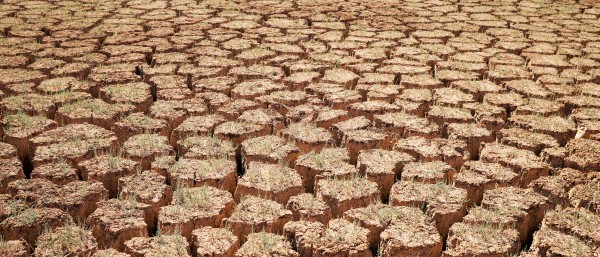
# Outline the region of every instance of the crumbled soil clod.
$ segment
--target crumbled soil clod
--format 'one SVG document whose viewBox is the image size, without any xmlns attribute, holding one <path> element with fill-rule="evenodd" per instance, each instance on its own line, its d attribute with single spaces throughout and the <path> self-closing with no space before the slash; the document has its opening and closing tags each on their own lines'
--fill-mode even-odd
<svg viewBox="0 0 600 257">
<path fill-rule="evenodd" d="M 149 205 L 146 215 L 149 221 L 148 226 L 149 231 L 153 231 L 157 220 L 159 209 L 171 202 L 173 192 L 171 187 L 166 184 L 166 177 L 163 176 L 151 171 L 147 170 L 140 173 L 125 177 L 119 179 L 119 199 L 134 199 L 139 202 Z"/>
<path fill-rule="evenodd" d="M 416 159 L 407 154 L 391 150 L 374 149 L 372 150 L 360 150 L 357 160 L 357 166 L 361 174 L 364 174 L 367 179 L 376 183 L 382 195 L 383 200 L 388 199 L 390 190 L 396 179 L 400 177 L 402 171 L 406 164 L 415 160 Z"/>
<path fill-rule="evenodd" d="M 519 174 L 515 173 L 509 168 L 503 166 L 497 163 L 491 163 L 480 161 L 469 161 L 464 164 L 462 169 L 454 176 L 454 180 L 455 186 L 467 190 L 468 198 L 468 206 L 478 205 L 481 201 L 485 191 L 500 187 L 515 186 L 519 186 Z"/>
<path fill-rule="evenodd" d="M 444 242 L 447 236 L 449 228 L 455 223 L 460 221 L 466 214 L 467 204 L 467 190 L 440 182 L 433 184 L 423 183 L 411 181 L 400 181 L 395 183 L 391 190 L 390 197 L 390 204 L 394 206 L 409 206 L 421 208 L 425 213 L 435 221 L 437 229 L 442 237 Z"/>
<path fill-rule="evenodd" d="M 447 247 L 442 256 L 488 255 L 486 256 L 502 256 L 515 254 L 519 251 L 520 247 L 519 235 L 517 231 L 511 228 L 494 227 L 494 225 L 476 224 L 455 223 L 450 229 L 448 240 Z"/>
<path fill-rule="evenodd" d="M 273 200 L 281 204 L 286 204 L 290 197 L 303 192 L 302 180 L 299 174 L 294 170 L 285 165 L 277 164 L 268 164 L 256 162 L 252 162 L 248 166 L 245 173 L 238 182 L 234 196 L 238 202 L 243 196 L 250 195 L 259 196 L 264 198 Z"/>
<path fill-rule="evenodd" d="M 309 248 L 313 255 L 314 256 L 329 256 L 341 253 L 347 256 L 372 256 L 372 255 L 369 249 L 368 230 L 350 222 L 344 219 L 335 219 L 330 221 L 325 229 L 317 232 L 319 236 L 311 238 L 312 240 L 300 237 L 299 241 L 302 240 L 305 244 L 302 248 Z M 310 234 L 305 234 L 310 237 Z"/>
<path fill-rule="evenodd" d="M 135 237 L 125 242 L 125 252 L 133 256 L 162 256 L 166 255 L 180 257 L 191 257 L 189 246 L 189 243 L 182 236 L 176 235 L 158 235 L 150 238 L 146 237 Z"/>
<path fill-rule="evenodd" d="M 141 134 L 130 137 L 123 145 L 123 151 L 128 157 L 135 161 L 140 162 L 142 169 L 151 169 L 151 162 L 155 160 L 156 157 L 170 155 L 174 154 L 174 148 L 170 145 L 169 145 L 167 137 L 156 134 Z"/>
<path fill-rule="evenodd" d="M 283 236 L 265 232 L 255 233 L 249 234 L 246 242 L 239 249 L 234 256 L 238 257 L 255 256 L 268 256 L 297 257 L 301 256 L 297 252 L 292 249 L 290 242 L 287 242 Z"/>
<path fill-rule="evenodd" d="M 12 240 L 8 241 L 4 241 L 0 243 L 0 254 L 4 256 L 23 257 L 29 256 L 29 253 L 25 242 L 21 240 Z"/>
<path fill-rule="evenodd" d="M 209 186 L 204 185 L 197 187 L 189 187 L 181 186 L 174 192 L 171 204 L 166 206 L 161 207 L 158 217 L 158 226 L 160 230 L 166 233 L 171 233 L 179 231 L 191 244 L 192 242 L 193 230 L 206 226 L 216 227 L 220 226 L 223 219 L 230 215 L 234 208 L 235 204 L 231 193 Z"/>
<path fill-rule="evenodd" d="M 233 232 L 242 242 L 246 241 L 248 235 L 255 231 L 262 231 L 270 233 L 282 233 L 284 224 L 292 220 L 292 212 L 284 208 L 284 206 L 274 201 L 252 196 L 245 196 L 240 201 L 235 208 L 231 216 L 223 220 L 223 224 L 226 226 L 230 226 Z"/>
<path fill-rule="evenodd" d="M 482 149 L 480 159 L 487 162 L 492 162 L 499 163 L 512 169 L 516 173 L 520 175 L 520 181 L 522 186 L 526 186 L 532 181 L 540 177 L 548 175 L 549 170 L 549 166 L 531 151 L 519 149 L 515 147 L 503 145 L 498 143 L 491 143 L 489 144 L 485 144 Z"/>
<path fill-rule="evenodd" d="M 55 229 L 63 226 L 67 223 L 72 222 L 71 216 L 59 209 L 53 208 L 45 208 L 26 208 L 13 214 L 0 223 L 0 230 L 5 240 L 24 240 L 29 245 L 35 247 L 37 238 L 43 233 L 45 228 L 50 228 Z"/>
<path fill-rule="evenodd" d="M 266 136 L 258 137 L 245 140 L 241 145 L 241 152 L 242 160 L 247 169 L 251 162 L 261 162 L 274 164 L 279 163 L 286 163 L 290 165 L 294 164 L 301 150 L 292 143 L 287 143 L 282 137 L 268 135 L 270 136 Z"/>
<path fill-rule="evenodd" d="M 348 150 L 345 148 L 325 148 L 317 152 L 311 152 L 300 156 L 295 164 L 295 168 L 302 178 L 304 187 L 306 192 L 314 192 L 315 185 L 320 179 L 333 177 L 342 178 L 349 178 L 358 174 L 359 173 L 358 169 L 349 163 L 350 159 Z"/>
<path fill-rule="evenodd" d="M 95 239 L 90 231 L 78 225 L 72 224 L 68 224 L 63 227 L 60 227 L 55 230 L 48 230 L 44 231 L 37 240 L 37 246 L 34 253 L 35 256 L 82 256 L 91 255 L 99 249 Z"/>
<path fill-rule="evenodd" d="M 203 227 L 192 231 L 193 240 L 191 247 L 193 256 L 211 256 L 232 257 L 236 253 L 240 246 L 240 242 L 237 236 L 235 236 L 232 232 L 222 228 Z"/>
<path fill-rule="evenodd" d="M 111 200 L 103 201 L 98 203 L 98 208 L 87 218 L 86 223 L 89 226 L 101 249 L 110 247 L 124 252 L 126 241 L 132 238 L 140 236 L 148 236 L 148 228 L 147 221 L 149 221 L 148 213 L 150 205 L 127 200 L 109 199 Z"/>
<path fill-rule="evenodd" d="M 518 218 L 518 223 L 514 225 L 516 230 L 518 231 L 523 242 L 538 226 L 541 222 L 545 212 L 551 207 L 547 197 L 537 193 L 530 189 L 525 189 L 514 187 L 506 187 L 486 191 L 483 196 L 482 204 L 480 205 L 488 209 L 499 210 L 508 210 L 508 213 L 521 213 L 514 215 L 501 215 L 503 216 L 514 217 Z"/>
<path fill-rule="evenodd" d="M 173 157 L 172 161 L 165 170 L 168 184 L 174 187 L 181 185 L 186 185 L 190 187 L 195 186 L 208 185 L 232 192 L 235 190 L 237 182 L 236 163 L 228 159 L 216 159 L 212 158 L 203 160 L 191 159 L 185 159 L 183 158 L 176 162 Z"/>
<path fill-rule="evenodd" d="M 341 217 L 345 211 L 356 208 L 365 207 L 372 203 L 380 201 L 380 193 L 376 183 L 370 181 L 365 178 L 355 177 L 348 179 L 339 179 L 334 177 L 318 181 L 315 187 L 315 192 L 318 198 L 320 198 L 327 203 L 331 209 L 333 217 Z"/>
</svg>

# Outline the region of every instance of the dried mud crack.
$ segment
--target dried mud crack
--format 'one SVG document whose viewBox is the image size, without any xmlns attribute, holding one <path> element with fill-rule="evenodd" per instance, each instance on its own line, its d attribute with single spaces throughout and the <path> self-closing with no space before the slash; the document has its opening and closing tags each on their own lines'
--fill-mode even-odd
<svg viewBox="0 0 600 257">
<path fill-rule="evenodd" d="M 36 1 L 0 0 L 0 256 L 124 256 L 200 256 L 379 257 L 424 256 L 430 257 L 505 256 L 538 257 L 555 256 L 600 257 L 600 92 L 600 2 L 593 0 L 407 0 L 387 1 L 365 0 L 110 0 Z"/>
</svg>

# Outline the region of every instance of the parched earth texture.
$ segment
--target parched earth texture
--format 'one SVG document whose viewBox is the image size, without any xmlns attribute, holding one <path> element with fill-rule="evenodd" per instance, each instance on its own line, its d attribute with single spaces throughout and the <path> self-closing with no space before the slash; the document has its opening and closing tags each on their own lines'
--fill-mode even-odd
<svg viewBox="0 0 600 257">
<path fill-rule="evenodd" d="M 0 0 L 0 193 L 0 256 L 600 256 L 600 3 L 594 0 L 562 1 L 540 0 L 260 0 L 254 1 L 194 0 L 103 0 L 39 1 Z"/>
</svg>

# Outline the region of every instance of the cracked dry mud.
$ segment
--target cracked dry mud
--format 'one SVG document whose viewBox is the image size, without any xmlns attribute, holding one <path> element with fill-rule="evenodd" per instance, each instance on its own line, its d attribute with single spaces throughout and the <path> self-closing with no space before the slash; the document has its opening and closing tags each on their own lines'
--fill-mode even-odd
<svg viewBox="0 0 600 257">
<path fill-rule="evenodd" d="M 0 0 L 0 256 L 19 257 L 25 256 L 164 257 L 169 256 L 394 257 L 551 256 L 600 257 L 600 89 L 600 3 L 595 0 L 193 0 Z"/>
</svg>

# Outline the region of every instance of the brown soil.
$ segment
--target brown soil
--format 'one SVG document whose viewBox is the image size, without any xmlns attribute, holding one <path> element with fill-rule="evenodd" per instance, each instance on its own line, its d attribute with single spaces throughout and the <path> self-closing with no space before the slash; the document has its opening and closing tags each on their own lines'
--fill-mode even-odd
<svg viewBox="0 0 600 257">
<path fill-rule="evenodd" d="M 427 138 L 438 138 L 441 134 L 441 128 L 435 123 L 431 123 L 425 118 L 415 116 L 411 114 L 403 113 L 388 113 L 390 114 L 376 115 L 375 118 L 375 126 L 382 129 L 387 132 L 402 138 L 407 138 L 413 136 L 417 136 Z"/>
<path fill-rule="evenodd" d="M 533 181 L 529 186 L 531 188 L 536 192 L 548 198 L 550 202 L 554 205 L 560 206 L 564 208 L 569 206 L 569 192 L 574 186 L 585 183 L 587 177 L 581 172 L 570 168 L 566 168 L 554 172 L 553 176 L 541 177 Z"/>
<path fill-rule="evenodd" d="M 204 226 L 234 230 L 238 241 L 221 246 L 207 234 L 205 254 L 226 255 L 371 256 L 589 256 L 600 250 L 600 245 L 550 226 L 537 225 L 551 214 L 531 214 L 528 205 L 539 204 L 543 210 L 576 208 L 599 214 L 600 127 L 600 38 L 598 1 L 402 1 L 391 4 L 374 1 L 118 1 L 6 1 L 0 3 L 0 223 L 28 208 L 55 208 L 78 224 L 90 220 L 91 232 L 101 250 L 62 255 L 125 256 L 124 241 L 140 236 L 129 252 L 137 256 L 176 255 L 170 240 L 180 235 L 188 241 L 182 256 L 199 256 L 191 231 Z M 359 217 L 353 225 L 330 219 L 344 217 L 344 209 L 379 210 L 381 204 L 398 205 L 397 201 L 422 208 L 422 213 L 402 223 Z M 171 191 L 209 187 L 217 191 L 208 201 L 217 209 L 199 226 L 184 209 L 170 198 Z M 242 199 L 251 195 L 279 204 L 272 213 L 238 211 L 232 222 L 225 222 Z M 27 255 L 35 255 L 34 244 L 37 234 L 21 230 L 12 242 L 17 257 L 24 246 Z M 101 208 L 101 202 L 120 201 L 140 203 L 141 218 L 125 218 L 108 212 L 123 212 L 122 204 Z M 267 248 L 244 244 L 247 234 L 281 233 L 286 221 L 294 219 L 283 236 L 264 237 Z M 166 214 L 162 229 L 155 229 L 162 209 Z M 158 239 L 169 246 L 152 248 Z M 270 251 L 274 243 L 282 248 L 282 252 Z M 8 243 L 0 239 L 0 253 Z"/>
<path fill-rule="evenodd" d="M 236 257 L 267 256 L 296 257 L 300 256 L 297 252 L 292 249 L 291 243 L 285 240 L 285 237 L 271 233 L 264 232 L 255 233 L 249 234 L 246 242 L 242 246 L 235 254 Z"/>
<path fill-rule="evenodd" d="M 560 255 L 565 256 L 593 256 L 594 249 L 592 245 L 586 244 L 586 242 L 574 236 L 563 233 L 546 227 L 543 227 L 534 234 L 532 245 L 530 249 L 531 255 L 536 256 Z"/>
<path fill-rule="evenodd" d="M 363 116 L 356 116 L 358 117 L 351 118 L 332 124 L 328 129 L 332 131 L 334 135 L 337 144 L 342 144 L 344 138 L 348 132 L 358 130 L 363 130 L 369 128 L 371 125 L 371 121 Z"/>
<path fill-rule="evenodd" d="M 363 102 L 350 104 L 348 108 L 350 116 L 351 117 L 363 116 L 367 118 L 371 121 L 373 121 L 375 115 L 386 113 L 394 112 L 398 112 L 402 109 L 397 106 L 384 101 L 373 100 Z"/>
<path fill-rule="evenodd" d="M 237 99 L 242 99 L 251 100 L 255 98 L 263 95 L 267 95 L 272 92 L 284 89 L 283 84 L 276 84 L 270 80 L 262 79 L 257 80 L 245 81 L 237 85 L 231 90 L 231 94 L 232 98 Z"/>
<path fill-rule="evenodd" d="M 166 255 L 180 257 L 191 257 L 189 244 L 185 239 L 185 238 L 179 235 L 158 235 L 150 238 L 146 237 L 135 237 L 125 242 L 125 252 L 134 257 L 153 256 L 162 256 Z"/>
<path fill-rule="evenodd" d="M 2 200 L 0 203 L 0 222 L 1 222 L 15 213 L 27 207 L 26 202 L 23 201 L 18 199 L 13 199 L 13 197 L 9 194 L 0 194 L 0 200 Z"/>
<path fill-rule="evenodd" d="M 45 164 L 35 167 L 31 173 L 31 178 L 39 178 L 48 180 L 56 184 L 60 185 L 64 185 L 70 182 L 79 180 L 78 175 L 75 168 L 65 161 L 60 161 L 60 162 Z"/>
<path fill-rule="evenodd" d="M 227 121 L 223 116 L 216 114 L 208 114 L 210 115 L 197 116 L 193 116 L 186 119 L 178 126 L 174 128 L 170 136 L 170 144 L 174 145 L 177 141 L 182 140 L 191 136 L 207 136 L 211 135 L 216 127 L 221 124 Z"/>
<path fill-rule="evenodd" d="M 150 205 L 141 203 L 130 200 L 122 200 L 113 199 L 104 201 L 98 203 L 98 208 L 87 218 L 86 223 L 89 227 L 97 241 L 100 249 L 110 248 L 114 248 L 120 251 L 124 251 L 125 247 L 125 242 L 130 239 L 139 236 L 148 236 L 147 218 Z"/>
<path fill-rule="evenodd" d="M 433 103 L 437 105 L 457 107 L 461 107 L 464 103 L 471 103 L 475 101 L 472 95 L 468 94 L 469 93 L 464 93 L 459 90 L 451 88 L 440 88 L 434 90 L 433 98 Z"/>
<path fill-rule="evenodd" d="M 316 84 L 315 88 L 307 87 L 306 91 L 314 91 L 318 95 L 322 95 L 325 102 L 328 106 L 334 109 L 338 109 L 343 110 L 347 108 L 351 104 L 360 102 L 362 100 L 362 96 L 359 91 L 355 90 L 349 90 L 343 89 L 340 85 L 334 84 Z"/>
<path fill-rule="evenodd" d="M 348 111 L 344 110 L 333 109 L 328 107 L 318 107 L 314 105 L 311 107 L 317 109 L 313 112 L 306 112 L 301 109 L 296 109 L 292 111 L 298 110 L 299 116 L 307 116 L 301 120 L 308 120 L 313 119 L 317 126 L 322 128 L 329 129 L 333 130 L 336 137 L 337 142 L 341 141 L 341 137 L 336 132 L 334 128 L 336 126 L 333 124 L 338 124 L 349 119 Z M 359 121 L 364 122 L 364 117 L 358 117 L 352 119 L 362 119 Z M 300 121 L 300 119 L 294 118 L 293 122 Z M 293 114 L 297 115 L 297 113 L 291 112 Z M 291 115 L 289 111 L 287 115 Z M 302 105 L 298 107 L 303 107 Z M 293 123 L 292 121 L 288 123 Z"/>
<path fill-rule="evenodd" d="M 192 136 L 177 141 L 177 154 L 181 157 L 192 159 L 198 159 L 202 160 L 207 159 L 227 159 L 235 161 L 236 150 L 230 141 L 224 141 L 215 137 L 201 136 Z"/>
<path fill-rule="evenodd" d="M 194 186 L 208 185 L 232 192 L 235 190 L 237 181 L 236 166 L 236 162 L 226 159 L 210 158 L 205 160 L 187 159 L 182 159 L 170 165 L 166 170 L 167 183 L 173 187 L 181 185 Z"/>
<path fill-rule="evenodd" d="M 119 199 L 134 199 L 139 202 L 144 203 L 149 205 L 149 207 L 146 214 L 150 222 L 147 224 L 150 232 L 156 227 L 154 225 L 157 220 L 159 210 L 161 207 L 166 205 L 171 201 L 173 192 L 171 187 L 166 184 L 166 177 L 163 176 L 151 171 L 147 170 L 130 176 L 124 177 L 119 179 Z"/>
<path fill-rule="evenodd" d="M 168 138 L 157 134 L 141 134 L 130 137 L 127 141 L 123 143 L 123 153 L 133 160 L 140 163 L 142 169 L 145 170 L 150 169 L 152 160 L 153 162 L 156 157 L 165 156 L 174 154 L 174 149 L 168 142 Z"/>
<path fill-rule="evenodd" d="M 454 177 L 455 186 L 467 190 L 469 206 L 478 205 L 481 201 L 485 191 L 500 187 L 513 186 L 519 186 L 519 175 L 508 168 L 496 163 L 490 163 L 479 161 L 469 161 L 464 164 L 462 169 Z"/>
<path fill-rule="evenodd" d="M 345 148 L 323 148 L 318 153 L 312 151 L 299 157 L 295 165 L 295 168 L 302 178 L 304 187 L 306 192 L 314 192 L 315 184 L 321 179 L 330 177 L 349 178 L 358 174 L 358 169 L 349 163 L 350 159 L 348 150 Z"/>
<path fill-rule="evenodd" d="M 468 110 L 476 117 L 475 120 L 483 125 L 494 134 L 499 130 L 503 128 L 505 124 L 507 117 L 507 112 L 504 108 L 489 104 L 485 103 L 468 103 L 463 106 L 463 108 Z"/>
<path fill-rule="evenodd" d="M 301 221 L 319 222 L 325 224 L 332 218 L 331 209 L 321 198 L 317 198 L 313 195 L 309 193 L 305 193 L 290 197 L 287 203 L 286 208 L 293 212 L 293 220 L 296 221 L 303 220 Z"/>
<path fill-rule="evenodd" d="M 85 99 L 83 100 L 79 100 L 72 103 L 67 103 L 58 108 L 55 119 L 58 122 L 63 124 L 68 123 L 88 123 L 100 126 L 107 129 L 111 128 L 119 116 L 123 116 L 134 111 L 135 107 L 130 104 L 123 104 L 119 103 L 111 104 L 105 102 L 99 99 Z"/>
<path fill-rule="evenodd" d="M 208 91 L 212 91 L 228 95 L 233 87 L 236 81 L 234 78 L 228 77 L 215 77 L 213 78 L 208 78 L 200 79 L 194 82 L 194 90 L 199 92 Z M 181 66 L 180 71 L 181 73 Z"/>
<path fill-rule="evenodd" d="M 315 186 L 315 192 L 318 198 L 322 199 L 331 209 L 333 217 L 341 217 L 345 211 L 356 208 L 365 207 L 372 203 L 380 201 L 381 197 L 376 183 L 360 177 L 355 176 L 349 179 L 329 178 L 318 181 Z"/>
<path fill-rule="evenodd" d="M 91 256 L 96 257 L 130 257 L 130 255 L 122 252 L 120 252 L 112 248 L 109 248 L 107 249 L 95 251 L 97 252 L 93 255 Z"/>
<path fill-rule="evenodd" d="M 24 113 L 19 113 L 12 115 L 5 115 L 1 122 L 3 126 L 3 133 L 5 142 L 11 144 L 16 147 L 20 158 L 28 158 L 32 155 L 29 140 L 40 133 L 53 129 L 57 127 L 57 123 L 54 121 L 42 116 L 30 116 Z"/>
<path fill-rule="evenodd" d="M 5 159 L 0 159 L 0 193 L 7 193 L 7 188 L 10 183 L 21 179 L 25 179 L 25 174 L 23 173 L 22 166 L 18 159 L 15 157 L 11 158 Z"/>
<path fill-rule="evenodd" d="M 566 150 L 568 151 L 568 155 L 565 159 L 565 165 L 569 167 L 581 170 L 592 170 L 596 171 L 600 170 L 600 164 L 596 161 L 592 161 L 600 159 L 600 144 L 598 141 L 586 139 L 572 139 L 566 146 Z"/>
<path fill-rule="evenodd" d="M 239 144 L 247 139 L 262 136 L 269 134 L 269 129 L 260 125 L 244 122 L 233 121 L 229 121 L 221 124 L 217 126 L 214 130 L 214 135 L 222 140 L 227 140 L 232 142 L 236 148 Z"/>
<path fill-rule="evenodd" d="M 547 213 L 541 225 L 577 238 L 583 241 L 589 242 L 591 246 L 596 246 L 600 245 L 600 235 L 596 228 L 600 223 L 600 216 L 582 208 L 567 208 L 563 210 L 553 210 Z"/>
<path fill-rule="evenodd" d="M 446 250 L 444 251 L 443 256 L 468 256 L 472 255 L 483 256 L 505 256 L 518 253 L 520 248 L 519 235 L 517 231 L 511 228 L 495 227 L 494 225 L 476 224 L 455 223 L 450 229 Z"/>
<path fill-rule="evenodd" d="M 442 182 L 453 181 L 454 176 L 456 172 L 451 166 L 444 162 L 440 161 L 434 161 L 430 162 L 410 162 L 406 164 L 402 170 L 402 180 L 407 181 L 412 181 L 435 184 L 435 183 Z"/>
<path fill-rule="evenodd" d="M 588 173 L 587 176 L 588 182 L 574 186 L 570 191 L 569 194 L 570 205 L 574 207 L 581 208 L 587 208 L 592 211 L 596 213 L 600 213 L 600 199 L 597 193 L 597 189 L 600 185 L 599 180 L 596 173 Z"/>
<path fill-rule="evenodd" d="M 333 138 L 331 134 L 327 130 L 315 126 L 310 124 L 300 123 L 295 123 L 293 124 L 289 124 L 287 128 L 281 131 L 282 136 L 291 141 L 295 143 L 298 148 L 304 153 L 307 153 L 311 151 L 318 151 L 323 148 L 327 146 L 333 145 Z"/>
<path fill-rule="evenodd" d="M 530 130 L 536 132 L 547 134 L 555 138 L 561 146 L 564 146 L 569 139 L 573 137 L 576 129 L 575 123 L 559 116 L 544 117 L 535 115 L 516 115 L 509 118 L 509 122 L 510 122 L 519 127 Z"/>
<path fill-rule="evenodd" d="M 398 223 L 408 222 L 413 219 L 417 222 L 424 222 L 429 220 L 418 208 L 399 206 L 391 206 L 379 203 L 375 203 L 366 207 L 349 210 L 344 213 L 344 218 L 345 218 L 352 222 L 357 223 L 361 226 L 367 228 L 369 231 L 368 239 L 371 247 L 375 247 L 380 240 L 380 235 L 387 227 L 395 225 Z"/>
<path fill-rule="evenodd" d="M 565 108 L 564 104 L 553 102 L 555 101 L 533 98 L 529 98 L 526 104 L 521 106 L 517 107 L 515 113 L 518 115 L 541 115 L 546 117 L 555 116 L 563 116 Z"/>
<path fill-rule="evenodd" d="M 539 226 L 546 211 L 548 211 L 551 206 L 547 198 L 529 189 L 523 189 L 515 187 L 506 187 L 486 191 L 483 196 L 481 206 L 488 209 L 495 210 L 499 210 L 503 212 L 500 216 L 500 218 L 516 218 L 518 222 L 513 226 L 519 232 L 522 243 Z"/>
<path fill-rule="evenodd" d="M 37 203 L 42 201 L 44 198 L 58 195 L 60 190 L 60 186 L 49 181 L 44 179 L 21 179 L 9 183 L 7 189 L 7 193 L 17 200 L 28 202 L 26 203 L 37 205 Z"/>
<path fill-rule="evenodd" d="M 567 152 L 566 148 L 560 147 L 556 147 L 552 148 L 547 148 L 543 150 L 540 154 L 540 156 L 544 162 L 548 163 L 551 167 L 556 168 L 562 168 L 564 164 L 564 160 L 567 155 L 568 155 L 568 150 Z"/>
<path fill-rule="evenodd" d="M 239 180 L 234 195 L 237 201 L 239 202 L 242 196 L 251 195 L 273 200 L 281 204 L 286 204 L 290 197 L 303 192 L 302 179 L 296 171 L 282 164 L 271 164 L 256 162 L 252 162 L 247 167 L 244 175 Z"/>
<path fill-rule="evenodd" d="M 473 122 L 474 118 L 471 113 L 467 111 L 460 108 L 449 107 L 441 106 L 432 106 L 428 113 L 427 112 L 427 117 L 433 122 L 437 124 L 442 127 L 446 124 L 453 123 L 468 123 Z"/>
<path fill-rule="evenodd" d="M 111 131 L 102 128 L 91 124 L 83 123 L 85 124 L 72 124 L 44 132 L 30 139 L 30 143 L 34 157 L 32 161 L 34 166 L 61 160 L 67 160 L 71 162 L 71 165 L 76 165 L 80 162 L 92 158 L 95 153 L 107 151 L 113 148 L 117 144 L 117 139 Z"/>
<path fill-rule="evenodd" d="M 244 112 L 250 110 L 256 109 L 260 107 L 258 103 L 254 101 L 245 99 L 235 99 L 237 100 L 230 101 L 224 104 L 215 110 L 212 111 L 223 116 L 228 120 L 234 120 Z"/>
<path fill-rule="evenodd" d="M 455 81 L 449 85 L 453 88 L 456 88 L 464 92 L 472 95 L 474 100 L 480 102 L 483 100 L 483 96 L 489 93 L 497 93 L 505 91 L 502 87 L 488 80 L 473 81 L 467 80 L 462 80 L 460 81 Z"/>
<path fill-rule="evenodd" d="M 538 155 L 546 148 L 558 147 L 559 145 L 557 140 L 550 136 L 545 134 L 537 133 L 522 129 L 518 128 L 509 128 L 500 130 L 497 134 L 497 139 L 503 144 L 516 147 L 520 149 L 528 150 L 533 152 Z"/>
<path fill-rule="evenodd" d="M 400 175 L 405 165 L 410 162 L 415 160 L 413 157 L 407 154 L 391 150 L 375 149 L 371 150 L 360 150 L 357 160 L 357 166 L 361 174 L 364 174 L 367 179 L 376 183 L 384 201 L 389 198 L 390 189 Z"/>
<path fill-rule="evenodd" d="M 352 223 L 344 219 L 334 219 L 329 222 L 326 228 L 320 227 L 315 227 L 310 231 L 297 235 L 298 248 L 303 249 L 303 253 L 309 253 L 309 256 L 320 256 L 318 257 L 331 256 L 337 254 L 341 254 L 344 256 L 373 256 L 369 250 L 369 243 L 368 238 L 369 230 Z"/>
<path fill-rule="evenodd" d="M 247 239 L 248 235 L 255 231 L 262 231 L 270 233 L 282 233 L 284 224 L 292 220 L 292 212 L 284 208 L 284 206 L 274 201 L 252 196 L 245 196 L 240 201 L 235 208 L 231 216 L 223 220 L 222 225 L 230 227 L 235 235 L 244 243 Z"/>
<path fill-rule="evenodd" d="M 247 169 L 251 162 L 259 162 L 275 164 L 279 163 L 286 165 L 293 166 L 301 150 L 292 143 L 287 143 L 283 138 L 276 136 L 268 135 L 270 136 L 265 136 L 247 139 L 241 143 L 241 157 L 246 169 Z"/>
<path fill-rule="evenodd" d="M 209 186 L 204 185 L 197 187 L 189 187 L 181 186 L 174 192 L 173 199 L 170 205 L 161 207 L 158 217 L 158 226 L 162 232 L 169 233 L 180 232 L 189 242 L 193 242 L 192 237 L 193 230 L 206 226 L 216 227 L 220 226 L 223 219 L 230 215 L 234 208 L 235 204 L 231 193 Z"/>
<path fill-rule="evenodd" d="M 322 223 L 314 221 L 291 221 L 286 223 L 284 227 L 284 234 L 288 241 L 295 242 L 293 246 L 297 252 L 299 252 L 300 256 L 313 256 L 313 244 L 317 239 L 321 237 L 321 233 L 325 230 L 325 225 Z"/>
<path fill-rule="evenodd" d="M 287 113 L 288 109 L 298 105 L 304 104 L 310 95 L 303 91 L 291 91 L 284 90 L 272 92 L 268 95 L 257 97 L 255 100 L 260 103 L 263 108 L 267 108 L 275 111 L 283 115 Z"/>
<path fill-rule="evenodd" d="M 0 233 L 2 233 L 4 240 L 24 240 L 29 245 L 33 247 L 37 245 L 37 238 L 48 228 L 55 229 L 63 226 L 67 223 L 72 222 L 70 216 L 61 210 L 54 208 L 26 208 L 14 213 L 10 216 L 0 223 Z"/>
<path fill-rule="evenodd" d="M 167 122 L 163 120 L 153 118 L 140 112 L 137 112 L 121 118 L 116 122 L 112 128 L 119 138 L 120 142 L 123 143 L 129 138 L 133 136 L 141 134 L 148 133 L 158 134 L 162 136 L 167 136 L 171 130 L 168 126 Z"/>
<path fill-rule="evenodd" d="M 79 225 L 71 224 L 67 224 L 63 227 L 60 227 L 55 230 L 47 230 L 43 232 L 37 240 L 37 247 L 34 253 L 35 256 L 89 256 L 95 253 L 98 249 L 98 244 L 90 231 Z"/>
<path fill-rule="evenodd" d="M 422 162 L 439 161 L 444 161 L 456 170 L 459 170 L 464 162 L 470 159 L 470 153 L 466 150 L 467 146 L 464 142 L 458 140 L 437 138 L 431 140 L 422 137 L 414 136 L 413 137 L 409 137 L 398 140 L 394 146 L 395 150 L 406 153 L 414 157 L 418 161 Z"/>
<path fill-rule="evenodd" d="M 440 182 L 433 184 L 410 181 L 399 181 L 392 187 L 390 195 L 390 204 L 394 206 L 410 206 L 420 208 L 430 217 L 435 221 L 437 229 L 444 241 L 448 234 L 449 228 L 455 223 L 460 221 L 466 214 L 467 200 L 467 191 L 457 187 Z"/>
<path fill-rule="evenodd" d="M 0 254 L 3 256 L 24 257 L 26 257 L 29 255 L 27 247 L 25 242 L 21 240 L 11 240 L 9 241 L 2 241 L 0 244 Z"/>
<path fill-rule="evenodd" d="M 532 181 L 542 176 L 547 176 L 549 171 L 549 166 L 531 151 L 519 149 L 515 147 L 508 146 L 497 143 L 490 143 L 484 145 L 481 151 L 480 159 L 487 162 L 492 162 L 499 163 L 510 168 L 520 176 L 520 185 L 525 186 L 527 185 Z"/>
<path fill-rule="evenodd" d="M 260 109 L 249 110 L 242 113 L 238 118 L 240 121 L 252 123 L 260 125 L 267 127 L 268 131 L 273 134 L 278 134 L 280 130 L 285 128 L 284 121 L 284 117 L 281 113 L 286 113 L 288 110 L 278 112 L 272 109 L 268 109 L 258 108 Z M 288 108 L 293 108 L 292 106 Z"/>
<path fill-rule="evenodd" d="M 121 156 L 118 154 L 113 155 L 111 154 L 106 155 L 101 155 L 82 162 L 78 165 L 84 180 L 101 182 L 108 191 L 111 197 L 116 197 L 118 190 L 118 180 L 122 177 L 134 174 L 137 171 L 141 169 L 140 163 Z"/>
<path fill-rule="evenodd" d="M 152 103 L 151 85 L 144 83 L 133 83 L 121 85 L 112 85 L 104 87 L 100 89 L 100 97 L 109 103 L 129 103 L 134 105 L 136 111 L 143 112 L 148 112 L 149 109 Z"/>
<path fill-rule="evenodd" d="M 193 256 L 198 256 L 233 257 L 235 253 L 240 247 L 240 240 L 232 232 L 224 228 L 203 227 L 192 231 L 193 240 L 191 246 Z"/>
<path fill-rule="evenodd" d="M 494 141 L 494 138 L 491 131 L 490 131 L 483 126 L 478 124 L 471 123 L 467 124 L 463 123 L 453 123 L 447 125 L 446 132 L 448 139 L 461 140 L 466 142 L 468 151 L 471 159 L 475 159 L 479 157 L 479 151 L 481 147 L 482 143 L 489 143 Z"/>
<path fill-rule="evenodd" d="M 417 207 L 384 207 L 377 212 L 377 219 L 373 219 L 388 222 L 380 236 L 381 240 L 381 254 L 385 256 L 439 256 L 442 251 L 443 242 L 432 220 L 420 211 Z"/>
<path fill-rule="evenodd" d="M 175 128 L 184 121 L 187 117 L 192 116 L 200 116 L 206 114 L 208 110 L 205 103 L 203 99 L 197 98 L 181 100 L 159 100 L 153 103 L 153 104 L 150 108 L 149 115 L 153 118 L 165 120 L 170 128 Z"/>
<path fill-rule="evenodd" d="M 98 202 L 108 200 L 108 192 L 101 183 L 93 181 L 75 181 L 62 186 L 57 192 L 46 196 L 36 203 L 41 206 L 52 207 L 61 209 L 69 214 L 75 222 L 83 223 L 86 219 L 97 207 Z"/>
<path fill-rule="evenodd" d="M 386 134 L 377 131 L 371 130 L 354 130 L 345 132 L 342 144 L 349 150 L 350 158 L 350 163 L 355 164 L 357 161 L 359 151 L 363 150 L 367 150 L 379 148 L 387 149 L 391 147 L 391 143 L 389 139 Z"/>
</svg>

